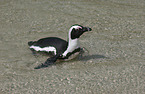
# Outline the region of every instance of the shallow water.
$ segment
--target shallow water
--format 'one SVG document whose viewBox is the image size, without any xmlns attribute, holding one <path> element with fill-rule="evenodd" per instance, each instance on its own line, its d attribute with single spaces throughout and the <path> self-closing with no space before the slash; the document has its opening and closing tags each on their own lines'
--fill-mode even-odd
<svg viewBox="0 0 145 94">
<path fill-rule="evenodd" d="M 0 84 L 0 93 L 7 94 L 62 94 L 64 93 L 69 94 L 126 94 L 130 93 L 135 94 L 144 94 L 144 75 L 145 71 L 144 67 L 145 63 L 145 0 L 120 0 L 122 1 L 114 0 L 68 0 L 66 1 L 60 0 L 2 0 L 0 2 L 0 59 Z M 40 38 L 54 36 L 62 38 L 67 40 L 67 32 L 69 27 L 74 24 L 79 24 L 90 27 L 94 30 L 83 35 L 80 39 L 81 46 L 87 49 L 82 57 L 80 56 L 76 59 L 71 61 L 63 62 L 54 66 L 47 68 L 38 70 L 34 70 L 34 67 L 43 62 L 47 59 L 47 56 L 41 56 L 36 57 L 32 55 L 30 50 L 28 48 L 27 42 L 31 40 L 36 40 Z"/>
</svg>

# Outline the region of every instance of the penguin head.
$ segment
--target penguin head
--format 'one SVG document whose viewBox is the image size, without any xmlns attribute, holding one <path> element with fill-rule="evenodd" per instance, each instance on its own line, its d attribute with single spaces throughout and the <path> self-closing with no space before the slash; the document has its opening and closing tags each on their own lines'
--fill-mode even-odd
<svg viewBox="0 0 145 94">
<path fill-rule="evenodd" d="M 69 31 L 69 38 L 73 39 L 71 40 L 79 38 L 84 32 L 87 32 L 93 30 L 91 28 L 82 26 L 77 24 L 76 24 L 72 26 L 71 27 Z"/>
</svg>

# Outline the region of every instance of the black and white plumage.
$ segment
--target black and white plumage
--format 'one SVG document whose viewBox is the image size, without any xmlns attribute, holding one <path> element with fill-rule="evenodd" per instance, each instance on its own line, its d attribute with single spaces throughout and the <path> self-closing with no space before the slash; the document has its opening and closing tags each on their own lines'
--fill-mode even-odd
<svg viewBox="0 0 145 94">
<path fill-rule="evenodd" d="M 39 52 L 45 52 L 53 54 L 53 56 L 49 58 L 43 63 L 40 65 L 34 68 L 37 69 L 44 68 L 50 66 L 48 65 L 53 65 L 56 61 L 56 60 L 60 59 L 62 60 L 66 60 L 73 55 L 80 52 L 81 49 L 79 43 L 79 39 L 78 41 L 79 37 L 85 32 L 93 30 L 92 29 L 88 27 L 84 27 L 80 25 L 73 25 L 69 30 L 69 34 L 68 41 L 66 41 L 62 39 L 55 37 L 49 37 L 40 39 L 37 41 L 32 41 L 28 42 L 29 47 L 34 53 L 34 51 Z"/>
</svg>

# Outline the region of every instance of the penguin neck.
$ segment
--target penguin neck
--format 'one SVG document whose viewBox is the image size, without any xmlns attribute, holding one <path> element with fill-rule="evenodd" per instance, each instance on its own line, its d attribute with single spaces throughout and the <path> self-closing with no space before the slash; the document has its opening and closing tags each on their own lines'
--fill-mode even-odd
<svg viewBox="0 0 145 94">
<path fill-rule="evenodd" d="M 77 48 L 79 48 L 79 41 L 76 37 L 76 39 L 72 39 L 69 37 L 68 41 L 68 45 L 66 50 L 63 54 L 63 58 L 64 57 L 70 52 L 72 52 Z"/>
<path fill-rule="evenodd" d="M 69 38 L 67 50 L 68 49 L 72 50 L 69 52 L 71 52 L 77 48 L 79 47 L 79 41 L 76 37 L 76 39 L 71 39 Z"/>
<path fill-rule="evenodd" d="M 67 48 L 69 52 L 71 52 L 77 48 L 79 47 L 79 42 L 78 38 L 72 39 L 71 36 L 72 28 L 70 28 L 68 36 L 68 47 Z"/>
</svg>

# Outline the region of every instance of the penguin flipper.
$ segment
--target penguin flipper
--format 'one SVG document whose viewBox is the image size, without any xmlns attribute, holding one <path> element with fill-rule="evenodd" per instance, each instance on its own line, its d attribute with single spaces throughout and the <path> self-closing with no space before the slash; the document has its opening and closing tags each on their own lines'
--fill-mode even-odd
<svg viewBox="0 0 145 94">
<path fill-rule="evenodd" d="M 50 66 L 55 65 L 55 61 L 51 60 L 51 58 L 48 58 L 45 62 L 41 64 L 34 68 L 35 69 L 45 68 Z"/>
<path fill-rule="evenodd" d="M 55 63 L 59 56 L 57 54 L 56 56 L 49 58 L 43 63 L 34 68 L 35 69 L 45 68 L 50 66 L 55 65 Z"/>
</svg>

